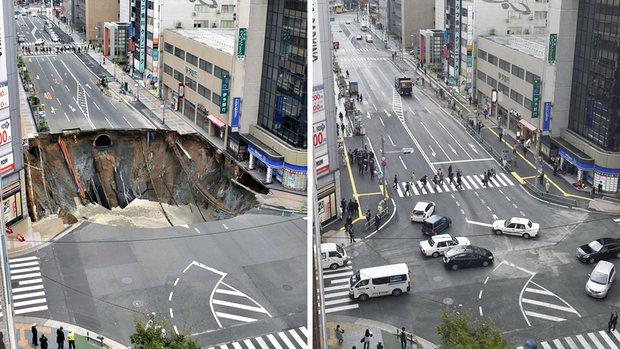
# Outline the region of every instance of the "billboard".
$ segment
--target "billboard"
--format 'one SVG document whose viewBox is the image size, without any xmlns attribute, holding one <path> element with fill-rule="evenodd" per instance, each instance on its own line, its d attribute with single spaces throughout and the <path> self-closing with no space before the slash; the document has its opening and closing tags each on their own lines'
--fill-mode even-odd
<svg viewBox="0 0 620 349">
<path fill-rule="evenodd" d="M 140 15 L 140 39 L 139 47 L 140 51 L 139 58 L 140 63 L 139 70 L 142 74 L 145 70 L 146 66 L 146 17 L 147 3 L 146 5 L 147 0 L 141 0 L 140 7 L 141 12 Z"/>
<path fill-rule="evenodd" d="M 241 98 L 237 97 L 233 97 L 233 108 L 231 124 L 231 132 L 238 132 L 239 130 L 239 126 L 240 112 L 241 112 L 240 108 Z"/>
</svg>

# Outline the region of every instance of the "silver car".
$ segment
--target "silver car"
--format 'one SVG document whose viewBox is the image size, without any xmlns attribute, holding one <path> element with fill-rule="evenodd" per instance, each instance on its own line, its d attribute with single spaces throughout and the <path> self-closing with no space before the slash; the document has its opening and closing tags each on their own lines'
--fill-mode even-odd
<svg viewBox="0 0 620 349">
<path fill-rule="evenodd" d="M 593 271 L 589 274 L 589 278 L 586 284 L 586 293 L 592 297 L 597 298 L 605 298 L 615 278 L 615 268 L 614 264 L 606 261 L 599 261 Z"/>
</svg>

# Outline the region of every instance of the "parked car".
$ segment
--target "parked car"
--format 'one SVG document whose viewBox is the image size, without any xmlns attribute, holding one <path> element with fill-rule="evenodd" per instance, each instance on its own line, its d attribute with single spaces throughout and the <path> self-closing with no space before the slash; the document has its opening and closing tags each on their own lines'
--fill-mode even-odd
<svg viewBox="0 0 620 349">
<path fill-rule="evenodd" d="M 351 24 L 351 21 L 350 20 L 346 20 L 345 23 L 346 24 Z"/>
<path fill-rule="evenodd" d="M 37 46 L 42 45 L 44 45 L 45 41 L 42 39 L 37 39 L 35 42 L 36 47 Z"/>
<path fill-rule="evenodd" d="M 614 264 L 606 261 L 599 261 L 593 271 L 589 275 L 588 273 L 589 278 L 586 284 L 586 293 L 592 297 L 597 298 L 606 298 L 615 278 L 615 268 Z"/>
<path fill-rule="evenodd" d="M 435 211 L 435 202 L 429 202 L 419 201 L 414 207 L 411 213 L 410 217 L 412 222 L 422 222 L 426 219 L 430 217 Z"/>
<path fill-rule="evenodd" d="M 484 248 L 470 245 L 471 246 L 459 246 L 446 251 L 443 258 L 444 266 L 453 270 L 456 270 L 460 268 L 479 267 L 485 267 L 490 266 L 493 262 L 493 254 L 488 250 Z"/>
<path fill-rule="evenodd" d="M 620 239 L 612 238 L 601 238 L 580 246 L 577 250 L 576 256 L 579 261 L 592 264 L 598 261 L 613 258 L 620 258 Z"/>
<path fill-rule="evenodd" d="M 435 214 L 430 217 L 424 220 L 423 224 L 421 229 L 423 234 L 433 236 L 439 234 L 448 229 L 452 222 L 451 218 L 436 214 Z"/>
<path fill-rule="evenodd" d="M 424 256 L 431 256 L 434 258 L 436 258 L 443 254 L 447 251 L 458 246 L 466 246 L 470 245 L 469 239 L 465 237 L 452 237 L 448 234 L 442 234 L 431 237 L 430 239 L 419 242 L 419 247 L 421 251 Z"/>
<path fill-rule="evenodd" d="M 357 35 L 356 38 L 358 40 L 362 40 L 362 35 L 360 34 L 361 35 Z"/>
<path fill-rule="evenodd" d="M 531 222 L 529 219 L 518 217 L 514 217 L 509 220 L 497 220 L 493 223 L 492 227 L 492 231 L 496 234 L 504 234 L 521 236 L 526 239 L 537 236 L 540 228 L 539 224 Z"/>
</svg>

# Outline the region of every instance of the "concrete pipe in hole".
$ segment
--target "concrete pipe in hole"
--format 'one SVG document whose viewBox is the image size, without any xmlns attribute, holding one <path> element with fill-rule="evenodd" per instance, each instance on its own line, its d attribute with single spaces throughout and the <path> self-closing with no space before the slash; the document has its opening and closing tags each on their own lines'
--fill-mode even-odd
<svg viewBox="0 0 620 349">
<path fill-rule="evenodd" d="M 96 137 L 94 141 L 94 146 L 97 147 L 108 147 L 112 145 L 112 141 L 111 137 L 106 134 L 101 134 Z"/>
</svg>

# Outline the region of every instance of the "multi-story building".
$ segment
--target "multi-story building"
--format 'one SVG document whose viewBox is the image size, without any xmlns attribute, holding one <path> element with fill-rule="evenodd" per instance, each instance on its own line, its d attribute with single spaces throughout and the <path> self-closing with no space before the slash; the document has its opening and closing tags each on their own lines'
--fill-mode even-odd
<svg viewBox="0 0 620 349">
<path fill-rule="evenodd" d="M 419 30 L 427 28 L 434 28 L 434 2 L 425 0 L 388 0 L 388 32 L 392 34 L 400 43 L 401 47 L 406 49 L 417 48 L 418 46 Z"/>
<path fill-rule="evenodd" d="M 444 31 L 439 29 L 424 29 L 419 31 L 418 51 L 419 49 L 419 61 L 429 68 L 442 68 L 443 60 L 442 56 L 443 52 L 443 43 Z"/>
<path fill-rule="evenodd" d="M 131 0 L 119 0 L 119 21 L 125 23 L 129 23 L 131 18 Z"/>
<path fill-rule="evenodd" d="M 114 22 L 107 22 L 103 24 L 104 29 L 103 32 L 103 42 L 102 47 L 104 56 L 105 56 L 111 59 L 126 59 L 127 53 L 128 23 Z"/>
<path fill-rule="evenodd" d="M 103 39 L 103 23 L 108 22 L 115 22 L 119 21 L 119 0 L 71 0 L 70 23 L 76 29 L 85 33 L 85 37 L 88 42 L 101 44 Z"/>
</svg>

